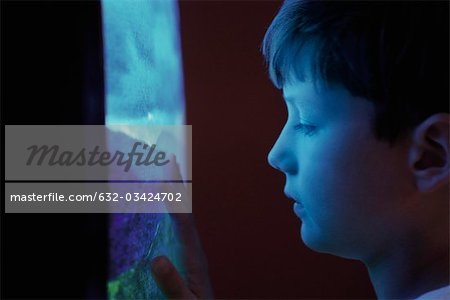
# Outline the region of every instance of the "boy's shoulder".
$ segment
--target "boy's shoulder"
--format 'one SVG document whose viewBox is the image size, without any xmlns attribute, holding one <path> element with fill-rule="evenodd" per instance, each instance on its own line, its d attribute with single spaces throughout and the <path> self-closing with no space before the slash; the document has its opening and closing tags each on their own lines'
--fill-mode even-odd
<svg viewBox="0 0 450 300">
<path fill-rule="evenodd" d="M 450 299 L 450 285 L 434 290 L 430 291 L 422 295 L 415 299 L 416 300 L 437 300 Z"/>
</svg>

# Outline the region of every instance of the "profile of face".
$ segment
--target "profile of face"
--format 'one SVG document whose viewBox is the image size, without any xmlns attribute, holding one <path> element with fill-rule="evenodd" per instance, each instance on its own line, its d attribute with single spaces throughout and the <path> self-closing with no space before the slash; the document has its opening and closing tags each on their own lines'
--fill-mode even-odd
<svg viewBox="0 0 450 300">
<path fill-rule="evenodd" d="M 363 260 L 367 256 L 373 255 L 380 246 L 392 243 L 394 238 L 402 235 L 404 220 L 407 216 L 408 199 L 413 191 L 411 175 L 408 171 L 407 153 L 408 149 L 404 144 L 400 143 L 391 148 L 388 143 L 376 139 L 372 128 L 374 115 L 374 105 L 366 99 L 352 96 L 342 85 L 326 85 L 319 80 L 297 80 L 292 78 L 283 87 L 283 94 L 287 108 L 288 116 L 286 123 L 268 156 L 269 163 L 275 168 L 283 172 L 286 178 L 284 193 L 297 203 L 295 210 L 301 221 L 301 238 L 306 245 L 315 251 L 329 253 L 343 257 Z"/>
</svg>

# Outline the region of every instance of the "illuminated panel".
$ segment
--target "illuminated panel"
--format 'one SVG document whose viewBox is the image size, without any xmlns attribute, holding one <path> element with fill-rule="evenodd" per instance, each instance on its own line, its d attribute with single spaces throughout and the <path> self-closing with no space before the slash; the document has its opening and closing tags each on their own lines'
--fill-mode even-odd
<svg viewBox="0 0 450 300">
<path fill-rule="evenodd" d="M 103 0 L 103 9 L 106 85 L 106 122 L 110 124 L 184 124 L 184 99 L 182 69 L 178 28 L 178 17 L 177 2 L 168 0 L 135 0 L 131 1 Z"/>
<path fill-rule="evenodd" d="M 122 124 L 124 133 L 133 136 L 132 128 L 126 125 L 141 124 L 150 124 L 167 125 L 184 124 L 185 118 L 182 66 L 178 26 L 178 9 L 176 1 L 164 0 L 120 0 L 102 0 L 102 9 L 106 95 L 106 124 Z M 110 220 L 109 232 L 110 246 L 110 270 L 108 286 L 109 299 L 163 298 L 151 277 L 150 270 L 150 259 L 159 254 L 168 255 L 179 266 L 174 247 L 176 243 L 168 216 L 161 214 L 112 214 Z M 148 140 L 149 145 L 157 140 Z"/>
</svg>

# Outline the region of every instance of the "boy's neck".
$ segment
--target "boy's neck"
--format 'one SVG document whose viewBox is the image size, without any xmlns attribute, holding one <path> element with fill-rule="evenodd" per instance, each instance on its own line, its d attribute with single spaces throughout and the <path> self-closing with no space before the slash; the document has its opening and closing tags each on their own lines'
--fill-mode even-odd
<svg viewBox="0 0 450 300">
<path fill-rule="evenodd" d="M 390 252 L 390 255 L 380 256 L 370 262 L 366 263 L 373 286 L 379 299 L 414 299 L 427 292 L 449 285 L 449 255 L 448 240 L 438 245 L 424 245 L 424 249 L 415 249 L 405 246 Z"/>
</svg>

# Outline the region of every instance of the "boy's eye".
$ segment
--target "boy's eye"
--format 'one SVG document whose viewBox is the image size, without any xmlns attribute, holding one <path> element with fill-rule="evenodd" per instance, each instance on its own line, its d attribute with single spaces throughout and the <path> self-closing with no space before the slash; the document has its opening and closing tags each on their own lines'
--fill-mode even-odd
<svg viewBox="0 0 450 300">
<path fill-rule="evenodd" d="M 302 123 L 298 123 L 298 124 L 294 126 L 294 129 L 299 131 L 303 133 L 304 135 L 311 136 L 313 133 L 316 127 L 316 126 L 306 124 Z"/>
</svg>

